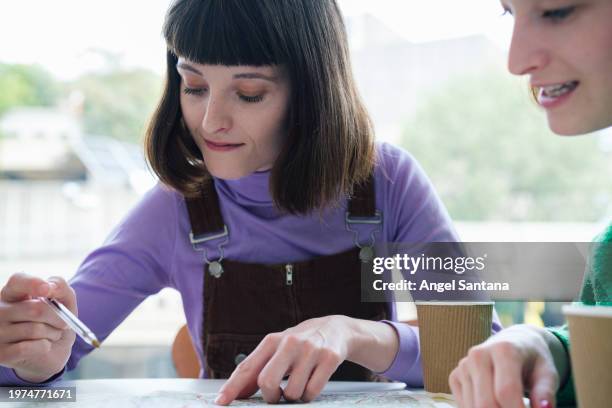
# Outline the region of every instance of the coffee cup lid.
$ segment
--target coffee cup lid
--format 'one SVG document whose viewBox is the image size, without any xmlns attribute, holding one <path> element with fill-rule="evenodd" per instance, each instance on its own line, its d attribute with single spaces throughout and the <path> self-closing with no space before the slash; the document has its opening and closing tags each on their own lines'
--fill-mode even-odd
<svg viewBox="0 0 612 408">
<path fill-rule="evenodd" d="M 602 317 L 607 317 L 612 318 L 612 307 L 608 306 L 587 305 L 573 304 L 571 305 L 564 305 L 562 310 L 565 315 L 581 316 Z"/>
</svg>

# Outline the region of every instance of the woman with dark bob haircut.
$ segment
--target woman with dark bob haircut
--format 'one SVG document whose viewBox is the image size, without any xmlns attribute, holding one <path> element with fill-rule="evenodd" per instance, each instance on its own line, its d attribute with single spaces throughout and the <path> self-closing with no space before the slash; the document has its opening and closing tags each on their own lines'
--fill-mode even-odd
<svg viewBox="0 0 612 408">
<path fill-rule="evenodd" d="M 49 282 L 21 274 L 14 275 L 3 291 L 2 300 L 13 314 L 37 305 L 29 296 L 54 296 L 75 312 L 103 340 L 146 297 L 170 286 L 181 292 L 189 332 L 199 358 L 201 378 L 229 378 L 215 402 L 224 405 L 248 396 L 260 388 L 266 402 L 314 400 L 328 380 L 376 380 L 381 376 L 418 386 L 422 384 L 417 327 L 397 322 L 394 303 L 361 303 L 360 265 L 372 261 L 374 243 L 457 241 L 451 221 L 423 171 L 408 153 L 391 145 L 374 143 L 371 124 L 353 82 L 344 25 L 337 5 L 331 0 L 176 0 L 168 10 L 163 30 L 167 45 L 167 75 L 164 92 L 146 135 L 146 155 L 160 181 L 114 230 L 103 246 L 89 255 L 69 283 L 54 278 Z M 19 324 L 47 323 L 34 338 L 11 334 L 11 343 L 0 344 L 1 365 L 0 380 L 6 384 L 50 383 L 93 348 L 62 329 L 49 309 L 38 317 Z M 9 322 L 0 329 L 17 333 Z M 281 390 L 281 380 L 288 376 L 288 385 Z"/>
</svg>

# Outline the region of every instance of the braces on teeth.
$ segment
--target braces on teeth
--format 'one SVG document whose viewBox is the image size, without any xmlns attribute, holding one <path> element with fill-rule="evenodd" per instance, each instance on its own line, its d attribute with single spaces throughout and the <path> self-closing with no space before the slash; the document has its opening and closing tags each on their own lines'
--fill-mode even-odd
<svg viewBox="0 0 612 408">
<path fill-rule="evenodd" d="M 543 87 L 543 92 L 545 96 L 553 97 L 557 97 L 562 95 L 574 89 L 577 84 L 574 80 L 574 82 L 565 83 L 565 84 L 551 86 L 547 87 Z"/>
</svg>

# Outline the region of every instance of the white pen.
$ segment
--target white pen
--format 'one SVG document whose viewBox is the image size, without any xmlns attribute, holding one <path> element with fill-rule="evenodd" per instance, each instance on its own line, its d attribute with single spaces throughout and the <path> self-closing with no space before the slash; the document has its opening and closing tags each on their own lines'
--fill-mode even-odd
<svg viewBox="0 0 612 408">
<path fill-rule="evenodd" d="M 52 308 L 60 318 L 70 326 L 70 328 L 86 342 L 96 348 L 100 348 L 100 343 L 94 333 L 81 321 L 67 308 L 61 303 L 54 299 L 43 297 L 39 298 Z"/>
</svg>

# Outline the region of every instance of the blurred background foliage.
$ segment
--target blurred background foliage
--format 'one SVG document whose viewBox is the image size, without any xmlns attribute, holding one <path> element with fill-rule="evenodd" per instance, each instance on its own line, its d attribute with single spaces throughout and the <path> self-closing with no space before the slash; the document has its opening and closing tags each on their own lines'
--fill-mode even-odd
<svg viewBox="0 0 612 408">
<path fill-rule="evenodd" d="M 561 137 L 550 132 L 545 123 L 545 114 L 532 102 L 525 83 L 514 79 L 504 73 L 496 74 L 494 70 L 486 70 L 480 75 L 471 75 L 455 78 L 423 101 L 414 115 L 406 121 L 400 143 L 416 157 L 432 180 L 453 219 L 465 221 L 488 221 L 492 220 L 549 222 L 553 221 L 586 222 L 598 221 L 610 208 L 612 193 L 609 177 L 593 177 L 598 174 L 612 174 L 612 161 L 601 153 L 600 140 L 596 137 Z"/>
<path fill-rule="evenodd" d="M 49 107 L 59 105 L 75 90 L 82 98 L 83 102 L 81 116 L 84 133 L 108 136 L 121 140 L 136 143 L 140 142 L 147 120 L 153 111 L 160 96 L 162 80 L 155 72 L 142 69 L 119 69 L 106 72 L 94 72 L 86 74 L 72 81 L 63 82 L 55 79 L 41 67 L 34 65 L 8 64 L 0 64 L 0 116 L 11 108 L 30 106 L 40 106 Z"/>
</svg>

